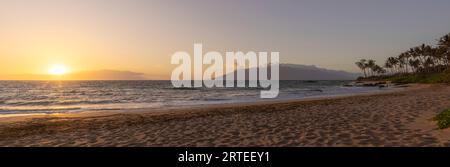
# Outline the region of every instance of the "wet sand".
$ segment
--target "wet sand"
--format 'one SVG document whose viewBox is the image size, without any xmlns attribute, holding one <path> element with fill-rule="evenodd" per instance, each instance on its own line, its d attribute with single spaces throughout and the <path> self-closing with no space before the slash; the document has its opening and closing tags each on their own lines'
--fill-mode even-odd
<svg viewBox="0 0 450 167">
<path fill-rule="evenodd" d="M 98 113 L 60 114 L 8 117 L 0 118 L 0 146 L 175 146 L 295 146 L 440 146 L 450 146 L 450 130 L 438 130 L 432 119 L 438 112 L 450 107 L 450 86 L 442 85 L 416 85 L 404 90 L 381 93 L 322 99 L 316 99 L 245 104 L 226 105 L 157 111 L 131 111 Z"/>
</svg>

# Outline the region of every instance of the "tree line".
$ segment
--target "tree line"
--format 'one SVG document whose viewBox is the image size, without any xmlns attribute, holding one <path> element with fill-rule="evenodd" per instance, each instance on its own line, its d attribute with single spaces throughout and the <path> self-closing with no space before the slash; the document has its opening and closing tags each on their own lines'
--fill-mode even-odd
<svg viewBox="0 0 450 167">
<path fill-rule="evenodd" d="M 370 60 L 362 59 L 354 64 L 359 67 L 363 73 L 365 78 L 374 76 L 389 75 L 394 75 L 423 73 L 427 73 L 442 72 L 450 68 L 450 33 L 438 39 L 437 45 L 429 45 L 423 44 L 419 46 L 414 47 L 394 57 L 389 57 L 386 61 L 383 66 L 377 65 L 374 60 L 368 59 Z"/>
</svg>

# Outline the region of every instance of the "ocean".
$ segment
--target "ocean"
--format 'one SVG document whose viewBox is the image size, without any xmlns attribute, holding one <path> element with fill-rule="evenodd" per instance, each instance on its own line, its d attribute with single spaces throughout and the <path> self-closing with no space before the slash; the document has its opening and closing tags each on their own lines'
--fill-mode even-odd
<svg viewBox="0 0 450 167">
<path fill-rule="evenodd" d="M 172 108 L 193 106 L 200 105 L 209 105 L 231 103 L 239 103 L 265 101 L 291 99 L 299 99 L 347 95 L 381 91 L 386 90 L 375 87 L 344 87 L 343 85 L 351 81 L 280 81 L 280 92 L 278 98 L 272 99 L 263 99 L 259 98 L 261 89 L 257 88 L 203 88 L 181 89 L 172 87 L 171 81 L 0 81 L 0 114 L 25 114 L 48 113 L 81 112 L 79 111 L 104 111 L 134 109 L 153 108 Z"/>
</svg>

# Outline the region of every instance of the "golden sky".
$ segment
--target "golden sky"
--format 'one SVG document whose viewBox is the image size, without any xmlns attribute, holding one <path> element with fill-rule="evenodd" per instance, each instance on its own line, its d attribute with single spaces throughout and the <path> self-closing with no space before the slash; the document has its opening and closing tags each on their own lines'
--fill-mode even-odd
<svg viewBox="0 0 450 167">
<path fill-rule="evenodd" d="M 306 0 L 292 1 L 252 0 L 248 1 L 234 0 L 224 1 L 218 0 L 72 0 L 1 0 L 0 5 L 0 79 L 11 77 L 25 79 L 30 76 L 47 75 L 54 64 L 63 64 L 69 73 L 109 70 L 144 74 L 147 79 L 168 79 L 173 68 L 170 64 L 171 55 L 177 51 L 186 51 L 192 54 L 193 43 L 202 43 L 205 51 L 257 51 L 280 51 L 280 62 L 285 63 L 315 65 L 326 68 L 356 72 L 360 71 L 353 63 L 360 58 L 373 58 L 379 62 L 408 48 L 423 43 L 434 43 L 436 39 L 450 30 L 450 17 L 437 17 L 450 15 L 448 8 L 450 5 L 449 1 L 434 1 L 430 3 L 418 0 L 376 1 L 344 0 L 338 2 L 333 0 L 326 1 Z"/>
<path fill-rule="evenodd" d="M 13 75 L 15 79 L 27 79 L 19 76 L 39 75 L 48 74 L 50 69 L 56 64 L 61 64 L 66 67 L 68 73 L 87 71 L 106 70 L 121 70 L 143 72 L 150 78 L 160 78 L 170 71 L 170 51 L 168 45 L 164 44 L 161 33 L 152 30 L 152 21 L 146 21 L 144 17 L 138 18 L 134 17 L 135 13 L 131 12 L 125 16 L 121 16 L 122 9 L 132 10 L 134 5 L 121 7 L 119 1 L 110 5 L 100 1 L 93 3 L 77 1 L 54 1 L 50 0 L 24 1 L 0 1 L 0 20 L 2 24 L 0 28 L 0 79 Z M 145 26 L 139 26 L 143 21 L 147 22 Z M 146 19 L 153 20 L 153 16 Z M 135 18 L 141 20 L 131 20 Z"/>
</svg>

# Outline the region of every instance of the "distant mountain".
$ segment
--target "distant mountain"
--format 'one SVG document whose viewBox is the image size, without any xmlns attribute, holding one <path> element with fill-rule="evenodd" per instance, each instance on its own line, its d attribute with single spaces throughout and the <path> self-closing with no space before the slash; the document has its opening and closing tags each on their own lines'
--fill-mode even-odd
<svg viewBox="0 0 450 167">
<path fill-rule="evenodd" d="M 322 68 L 317 67 L 313 65 L 308 66 L 308 65 L 283 64 L 280 64 L 280 79 L 283 80 L 353 80 L 360 76 L 360 74 L 358 73 L 352 73 L 344 71 L 333 70 Z"/>
<path fill-rule="evenodd" d="M 344 71 L 333 70 L 322 68 L 317 67 L 313 65 L 309 65 L 287 64 L 280 64 L 279 68 L 280 76 L 280 80 L 353 80 L 357 78 L 361 74 L 357 73 L 352 73 Z M 246 69 L 246 79 L 248 79 L 248 69 Z M 270 74 L 270 70 L 268 70 L 269 76 Z M 235 78 L 236 76 L 236 70 L 235 72 Z"/>
</svg>

